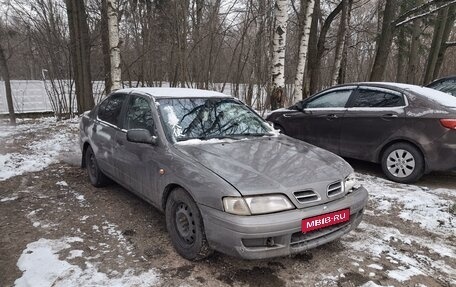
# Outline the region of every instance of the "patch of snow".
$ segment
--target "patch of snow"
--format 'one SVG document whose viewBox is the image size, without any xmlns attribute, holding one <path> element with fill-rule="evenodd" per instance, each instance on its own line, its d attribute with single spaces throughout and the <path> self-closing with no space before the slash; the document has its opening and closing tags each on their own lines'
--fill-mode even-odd
<svg viewBox="0 0 456 287">
<path fill-rule="evenodd" d="M 346 244 L 348 250 L 354 250 L 369 254 L 375 258 L 380 258 L 384 257 L 391 262 L 398 265 L 397 269 L 388 270 L 387 275 L 400 282 L 408 280 L 412 277 L 418 275 L 432 275 L 435 270 L 448 274 L 452 284 L 456 284 L 456 277 L 450 278 L 456 271 L 450 266 L 441 260 L 434 260 L 422 254 L 408 252 L 400 247 L 394 247 L 398 244 L 402 244 L 409 245 L 416 244 L 435 252 L 435 254 L 441 257 L 447 256 L 451 258 L 456 258 L 456 247 L 444 244 L 440 241 L 432 242 L 425 238 L 421 238 L 407 234 L 402 234 L 398 229 L 378 226 L 362 222 L 360 225 L 360 230 L 356 230 L 344 237 L 342 241 L 345 246 Z M 372 268 L 372 265 L 367 266 Z"/>
<path fill-rule="evenodd" d="M 19 198 L 17 197 L 19 196 L 11 196 L 13 197 L 8 197 L 2 198 L 1 197 L 0 202 L 4 202 L 13 201 Z"/>
<path fill-rule="evenodd" d="M 371 265 L 367 265 L 367 267 L 378 270 L 383 270 L 383 266 L 376 264 L 369 264 Z"/>
<path fill-rule="evenodd" d="M 175 146 L 176 145 L 194 145 L 207 144 L 226 143 L 230 143 L 238 141 L 236 138 L 236 140 L 232 139 L 224 138 L 221 139 L 217 138 L 213 138 L 205 140 L 197 139 L 192 139 L 176 142 Z"/>
<path fill-rule="evenodd" d="M 362 285 L 359 286 L 361 287 L 394 287 L 391 285 L 379 285 L 372 281 L 369 281 L 367 282 Z"/>
<path fill-rule="evenodd" d="M 106 274 L 99 271 L 96 265 L 86 261 L 86 268 L 83 269 L 77 265 L 71 264 L 64 260 L 59 259 L 59 252 L 70 248 L 72 242 L 81 242 L 83 239 L 76 237 L 65 237 L 60 239 L 51 240 L 43 238 L 35 242 L 29 243 L 18 260 L 17 265 L 22 272 L 22 276 L 15 281 L 15 286 L 19 287 L 26 286 L 112 286 L 150 286 L 158 283 L 159 279 L 158 273 L 153 269 L 136 275 L 133 269 L 127 269 L 119 276 L 111 277 Z M 79 250 L 72 250 L 66 259 L 70 259 L 74 256 L 82 254 Z"/>
<path fill-rule="evenodd" d="M 3 181 L 9 178 L 29 172 L 41 171 L 52 163 L 58 162 L 59 156 L 62 152 L 67 151 L 69 147 L 75 145 L 75 143 L 72 134 L 63 132 L 61 133 L 55 134 L 47 139 L 33 142 L 29 144 L 25 147 L 26 151 L 21 153 L 14 153 L 0 154 L 0 165 L 2 168 L 0 171 L 0 181 Z"/>
<path fill-rule="evenodd" d="M 64 181 L 60 181 L 56 182 L 56 186 L 57 185 L 65 187 L 68 187 L 68 184 Z"/>
<path fill-rule="evenodd" d="M 375 207 L 374 213 L 389 213 L 393 207 L 400 207 L 399 217 L 406 221 L 418 223 L 420 227 L 430 232 L 438 234 L 446 237 L 456 235 L 456 222 L 453 218 L 454 216 L 449 212 L 449 208 L 454 202 L 442 198 L 437 194 L 442 193 L 451 192 L 444 189 L 431 190 L 414 185 L 400 184 L 396 183 L 369 175 L 357 173 L 357 179 L 369 192 L 370 199 L 374 203 Z"/>
<path fill-rule="evenodd" d="M 73 259 L 77 257 L 82 257 L 82 255 L 84 251 L 82 250 L 71 250 L 68 257 L 66 258 L 69 259 Z"/>
<path fill-rule="evenodd" d="M 387 271 L 387 275 L 391 278 L 396 280 L 400 282 L 404 282 L 405 281 L 410 280 L 411 277 L 419 275 L 424 275 L 424 273 L 420 270 L 415 267 L 412 266 L 408 268 L 402 266 L 397 270 L 391 270 Z"/>
</svg>

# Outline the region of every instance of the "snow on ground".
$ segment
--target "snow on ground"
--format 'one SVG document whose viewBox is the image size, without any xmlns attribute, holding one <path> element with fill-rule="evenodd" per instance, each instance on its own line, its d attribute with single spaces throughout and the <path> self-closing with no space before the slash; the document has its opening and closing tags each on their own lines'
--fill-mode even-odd
<svg viewBox="0 0 456 287">
<path fill-rule="evenodd" d="M 394 208 L 400 208 L 398 216 L 405 221 L 419 224 L 420 227 L 430 232 L 445 236 L 456 236 L 456 220 L 450 211 L 453 201 L 442 198 L 442 194 L 455 195 L 455 191 L 446 189 L 431 189 L 414 185 L 399 184 L 377 177 L 365 174 L 358 174 L 358 179 L 369 191 L 371 201 L 374 203 L 375 209 L 372 214 L 378 216 L 391 213 Z"/>
<path fill-rule="evenodd" d="M 71 248 L 71 243 L 84 241 L 78 237 L 65 237 L 63 238 L 51 240 L 42 238 L 37 241 L 28 244 L 19 259 L 17 265 L 23 273 L 21 277 L 15 281 L 15 286 L 19 287 L 26 286 L 129 286 L 151 286 L 157 283 L 159 278 L 155 270 L 151 270 L 137 274 L 134 270 L 130 269 L 125 270 L 120 276 L 114 276 L 99 271 L 97 265 L 85 260 L 86 268 L 83 269 L 77 265 L 73 265 L 67 261 L 82 256 L 82 250 L 71 250 L 68 256 L 62 260 L 59 253 L 63 251 Z"/>
<path fill-rule="evenodd" d="M 20 134 L 25 133 L 34 133 L 42 129 L 62 126 L 62 129 L 58 129 L 58 133 L 52 134 L 48 137 L 44 139 L 39 139 L 26 144 L 24 147 L 25 151 L 5 153 L 0 147 L 0 177 L 0 181 L 28 172 L 38 171 L 42 170 L 51 164 L 58 162 L 59 156 L 62 152 L 73 150 L 78 147 L 75 141 L 75 136 L 71 129 L 78 125 L 78 119 L 57 122 L 54 118 L 43 118 L 36 121 L 24 120 L 19 120 L 16 127 L 10 126 L 1 126 L 0 139 L 6 141 L 14 139 L 16 137 L 20 139 Z"/>
<path fill-rule="evenodd" d="M 453 267 L 446 264 L 444 258 L 455 263 L 456 257 L 456 245 L 447 243 L 452 242 L 450 238 L 456 235 L 456 221 L 454 215 L 450 213 L 450 207 L 454 202 L 441 196 L 455 195 L 455 191 L 447 189 L 431 189 L 414 185 L 399 184 L 370 175 L 357 173 L 358 180 L 368 189 L 372 208 L 366 211 L 367 215 L 380 218 L 390 215 L 397 215 L 406 224 L 412 223 L 418 225 L 422 231 L 437 235 L 430 237 L 421 237 L 403 233 L 398 228 L 381 226 L 371 223 L 366 220 L 362 222 L 358 229 L 352 232 L 342 239 L 348 250 L 355 250 L 373 257 L 375 261 L 383 258 L 388 260 L 391 265 L 387 267 L 374 263 L 367 266 L 374 270 L 386 270 L 387 276 L 401 283 L 405 282 L 415 276 L 422 275 L 433 276 L 438 271 L 448 274 L 447 278 L 441 278 L 452 285 L 456 283 L 456 271 Z M 355 261 L 364 261 L 367 257 L 361 257 L 357 254 L 351 257 Z M 421 254 L 423 249 L 429 250 L 432 257 Z"/>
</svg>

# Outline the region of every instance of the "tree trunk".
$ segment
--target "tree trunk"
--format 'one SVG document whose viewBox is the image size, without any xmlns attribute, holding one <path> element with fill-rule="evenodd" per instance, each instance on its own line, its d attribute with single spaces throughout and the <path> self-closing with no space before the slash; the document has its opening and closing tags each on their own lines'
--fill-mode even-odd
<svg viewBox="0 0 456 287">
<path fill-rule="evenodd" d="M 340 75 L 340 71 L 344 52 L 345 48 L 345 44 L 347 39 L 347 32 L 350 19 L 349 14 L 350 16 L 351 0 L 342 0 L 343 4 L 342 5 L 342 12 L 341 16 L 339 29 L 337 37 L 336 46 L 334 65 L 332 78 L 331 85 L 335 85 L 338 83 L 338 79 Z"/>
<path fill-rule="evenodd" d="M 12 94 L 11 87 L 9 71 L 7 62 L 4 50 L 0 42 L 0 72 L 5 84 L 6 96 L 9 115 L 10 122 L 11 126 L 16 124 L 16 119 L 14 110 Z"/>
<path fill-rule="evenodd" d="M 448 47 L 447 43 L 449 39 L 450 34 L 455 23 L 456 13 L 456 3 L 455 5 L 449 6 L 448 17 L 446 23 L 445 21 L 445 26 L 441 43 L 436 63 L 434 70 L 433 79 L 434 79 L 438 78 L 440 73 L 441 67 L 442 66 L 445 54 Z"/>
<path fill-rule="evenodd" d="M 435 20 L 433 38 L 427 61 L 425 73 L 423 83 L 425 85 L 429 83 L 433 80 L 434 71 L 436 66 L 438 55 L 442 42 L 444 34 L 445 28 L 445 24 L 447 20 L 448 16 L 448 11 L 449 13 L 448 7 L 440 10 Z"/>
<path fill-rule="evenodd" d="M 318 89 L 314 87 L 319 83 L 312 83 L 312 75 L 318 73 L 319 69 L 316 62 L 318 54 L 317 46 L 318 40 L 318 27 L 320 15 L 320 0 L 315 0 L 314 12 L 312 17 L 312 21 L 309 39 L 308 62 L 308 66 L 307 66 L 303 90 L 303 97 L 305 98 L 309 97 L 312 93 L 313 89 Z"/>
<path fill-rule="evenodd" d="M 111 71 L 110 48 L 109 38 L 108 17 L 108 11 L 107 0 L 102 0 L 101 3 L 101 40 L 102 44 L 103 64 L 104 77 L 105 89 L 105 94 L 108 95 L 111 91 L 112 82 L 111 81 Z"/>
<path fill-rule="evenodd" d="M 66 0 L 67 12 L 70 34 L 71 55 L 72 59 L 73 72 L 75 79 L 75 90 L 78 106 L 78 113 L 80 114 L 88 110 L 92 109 L 94 105 L 94 101 L 92 93 L 92 88 L 90 68 L 90 47 L 87 17 L 83 1 L 73 0 Z"/>
<path fill-rule="evenodd" d="M 272 91 L 270 101 L 271 110 L 274 110 L 284 106 L 286 100 L 285 89 L 285 59 L 286 33 L 288 17 L 288 0 L 276 0 L 274 13 L 275 19 L 273 42 L 272 69 Z"/>
<path fill-rule="evenodd" d="M 385 9 L 384 9 L 382 25 L 380 34 L 378 38 L 377 43 L 376 54 L 372 70 L 370 77 L 370 81 L 382 81 L 386 68 L 388 58 L 393 38 L 393 21 L 395 17 L 396 11 L 396 0 L 386 0 Z"/>
<path fill-rule="evenodd" d="M 321 67 L 321 62 L 324 54 L 326 50 L 325 44 L 327 35 L 332 23 L 336 17 L 342 10 L 342 2 L 340 2 L 338 6 L 328 15 L 323 24 L 321 30 L 317 45 L 317 55 L 315 61 L 315 66 L 317 69 Z M 311 80 L 310 93 L 312 94 L 318 91 L 320 84 L 320 71 L 316 71 L 315 73 L 311 74 Z"/>
<path fill-rule="evenodd" d="M 421 30 L 421 19 L 417 19 L 413 21 L 412 30 L 412 38 L 410 42 L 410 46 L 409 57 L 407 65 L 407 73 L 406 82 L 410 84 L 418 84 L 418 78 L 417 73 L 418 75 L 419 57 L 420 40 Z"/>
<path fill-rule="evenodd" d="M 121 62 L 119 40 L 118 13 L 117 4 L 116 0 L 107 0 L 107 6 L 108 24 L 110 56 L 111 68 L 111 91 L 120 90 L 122 86 L 121 77 Z"/>
<path fill-rule="evenodd" d="M 407 47 L 406 28 L 404 27 L 398 27 L 399 30 L 397 35 L 397 39 L 396 41 L 398 49 L 397 54 L 397 58 L 396 62 L 397 66 L 396 73 L 396 82 L 397 82 L 401 83 L 406 81 L 406 77 L 405 70 L 406 67 L 405 64 L 407 53 Z M 405 13 L 408 9 L 407 4 L 404 0 L 400 5 L 400 13 L 401 15 Z"/>
<path fill-rule="evenodd" d="M 305 9 L 305 17 L 304 24 L 302 27 L 301 37 L 298 56 L 298 62 L 294 84 L 295 84 L 293 96 L 293 103 L 294 103 L 303 98 L 303 86 L 305 67 L 307 60 L 308 51 L 309 47 L 308 47 L 310 35 L 310 30 L 312 22 L 312 17 L 314 10 L 315 4 L 315 0 L 308 0 Z M 301 9 L 304 9 L 303 1 L 302 0 Z"/>
</svg>

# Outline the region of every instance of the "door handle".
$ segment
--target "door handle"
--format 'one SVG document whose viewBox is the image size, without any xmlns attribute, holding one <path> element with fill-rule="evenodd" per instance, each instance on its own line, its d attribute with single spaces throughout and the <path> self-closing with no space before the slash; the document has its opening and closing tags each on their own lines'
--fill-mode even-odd
<svg viewBox="0 0 456 287">
<path fill-rule="evenodd" d="M 283 114 L 283 117 L 288 118 L 294 117 L 293 116 L 293 114 Z"/>
<path fill-rule="evenodd" d="M 327 118 L 330 119 L 337 119 L 338 117 L 338 115 L 334 114 L 331 114 L 327 115 Z"/>
</svg>

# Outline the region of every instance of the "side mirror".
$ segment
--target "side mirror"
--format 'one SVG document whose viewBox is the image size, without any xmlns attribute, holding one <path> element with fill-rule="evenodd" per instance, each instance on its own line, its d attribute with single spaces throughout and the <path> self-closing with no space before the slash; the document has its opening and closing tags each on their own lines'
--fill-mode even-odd
<svg viewBox="0 0 456 287">
<path fill-rule="evenodd" d="M 155 145 L 157 142 L 157 138 L 156 136 L 152 136 L 149 130 L 143 129 L 132 129 L 127 131 L 127 140 L 131 142 L 138 143 L 142 143 Z"/>
<path fill-rule="evenodd" d="M 306 105 L 306 101 L 300 101 L 296 103 L 295 106 L 297 110 L 302 111 L 305 109 Z"/>
</svg>

